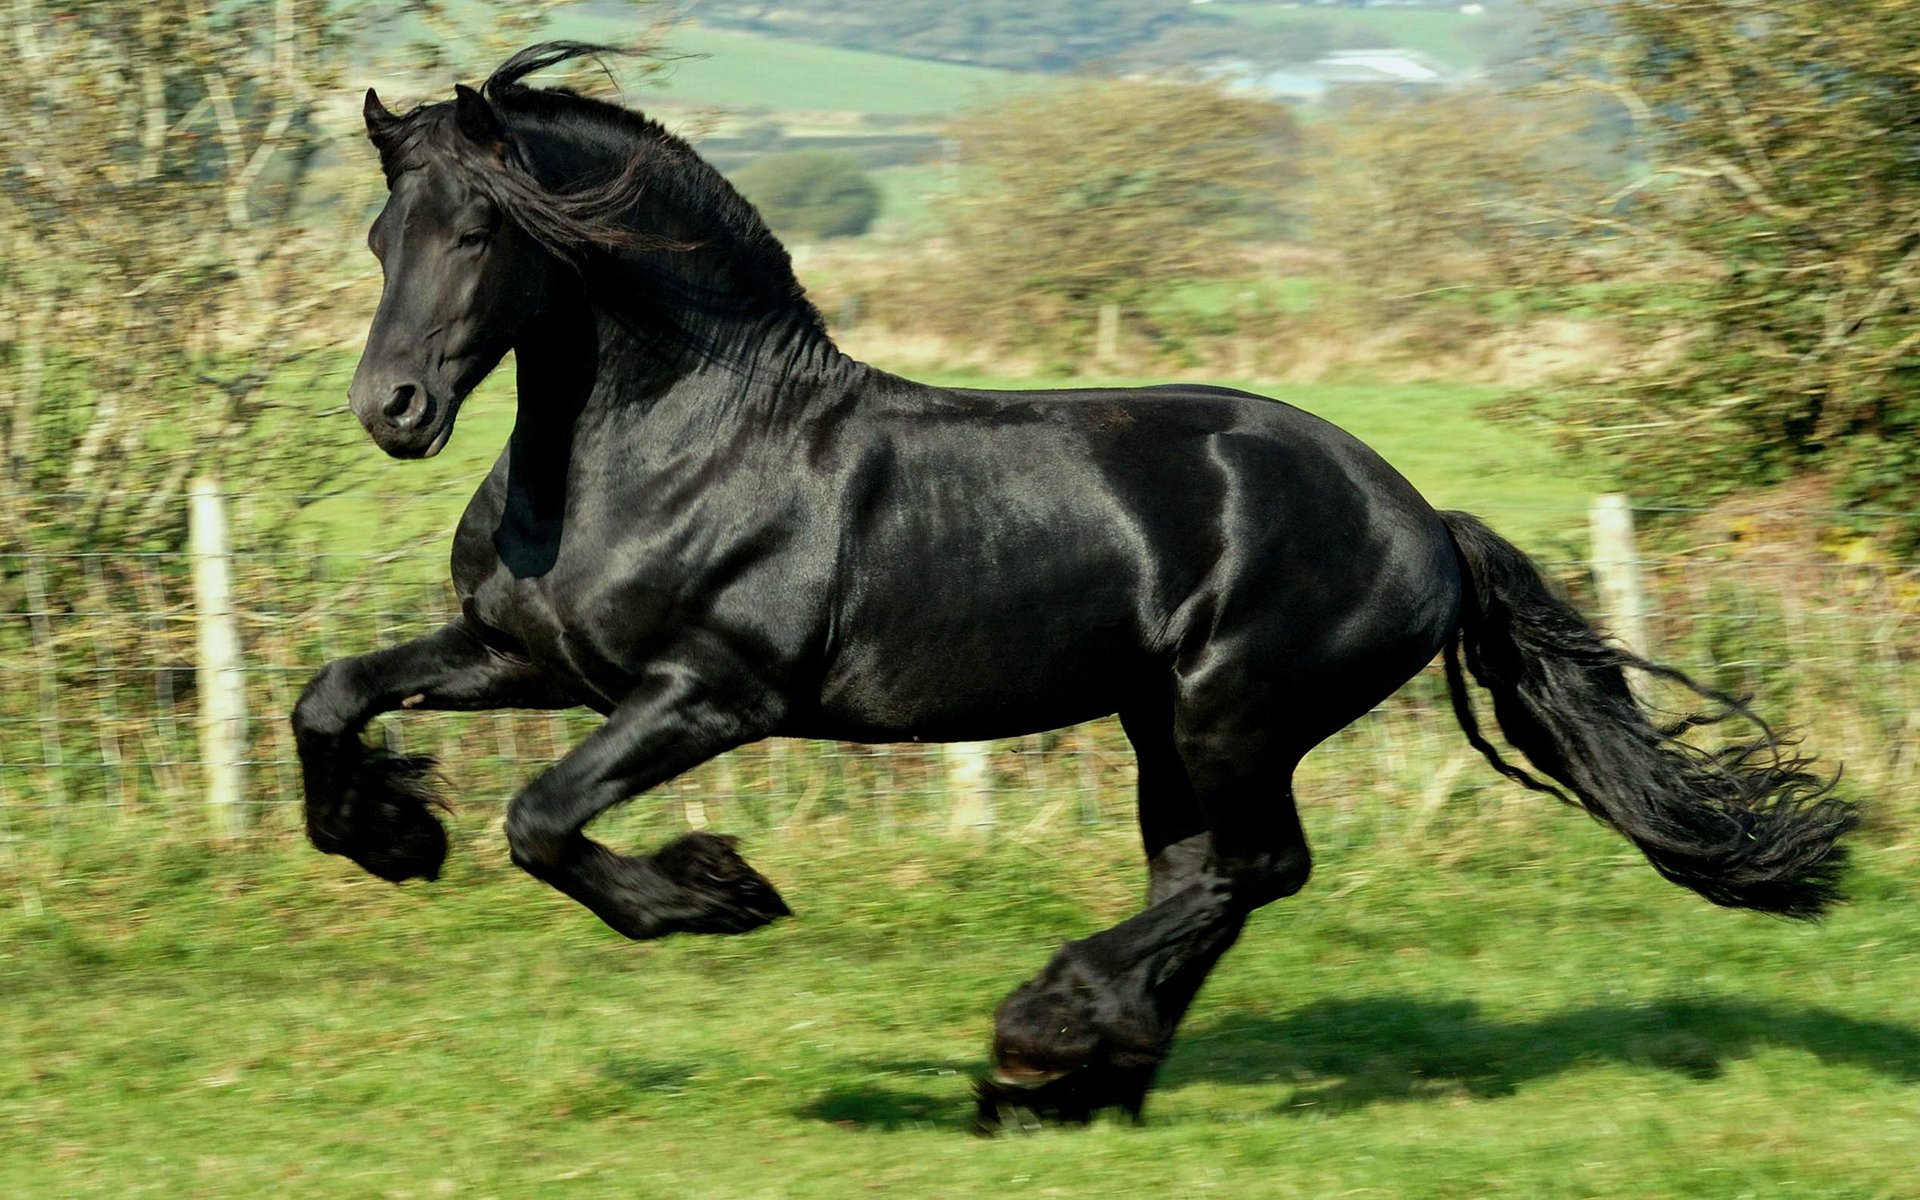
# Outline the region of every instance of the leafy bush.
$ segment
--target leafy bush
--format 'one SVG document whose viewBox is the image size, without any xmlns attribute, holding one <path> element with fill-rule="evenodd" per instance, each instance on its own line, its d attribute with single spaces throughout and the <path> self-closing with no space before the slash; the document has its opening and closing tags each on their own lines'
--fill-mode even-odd
<svg viewBox="0 0 1920 1200">
<path fill-rule="evenodd" d="M 1904 552 L 1920 543 L 1920 277 L 1920 127 L 1914 119 L 1920 103 L 1920 31 L 1905 0 L 1608 0 L 1569 17 L 1559 75 L 1615 99 L 1631 119 L 1632 148 L 1642 167 L 1588 223 L 1636 259 L 1644 276 L 1671 280 L 1678 304 L 1624 310 L 1643 349 L 1610 378 L 1540 405 L 1582 440 L 1611 449 L 1635 494 L 1664 503 L 1696 504 L 1720 494 L 1815 476 Z"/>
<path fill-rule="evenodd" d="M 880 191 L 853 156 L 825 151 L 799 151 L 760 157 L 733 174 L 733 182 L 778 234 L 804 238 L 851 237 L 866 233 L 879 213 Z"/>
<path fill-rule="evenodd" d="M 1138 311 L 1179 283 L 1225 277 L 1241 270 L 1245 239 L 1276 224 L 1285 212 L 1299 132 L 1289 111 L 1277 105 L 1185 83 L 1088 78 L 1030 91 L 965 115 L 946 130 L 954 149 L 955 187 L 936 204 L 956 261 L 941 275 L 941 292 L 931 317 L 970 337 L 1006 337 L 1015 344 L 1085 343 L 1100 305 Z"/>
</svg>

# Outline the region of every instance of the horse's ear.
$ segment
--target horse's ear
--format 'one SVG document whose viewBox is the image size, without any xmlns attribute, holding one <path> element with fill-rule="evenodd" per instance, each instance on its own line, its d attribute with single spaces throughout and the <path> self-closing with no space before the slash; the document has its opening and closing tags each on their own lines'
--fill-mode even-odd
<svg viewBox="0 0 1920 1200">
<path fill-rule="evenodd" d="M 369 139 L 378 152 L 383 173 L 391 184 L 396 172 L 395 157 L 398 127 L 402 120 L 387 110 L 378 97 L 374 89 L 370 87 L 366 93 L 363 106 L 363 117 Z"/>
<path fill-rule="evenodd" d="M 456 122 L 462 133 L 473 142 L 485 146 L 497 145 L 505 141 L 505 130 L 491 106 L 480 93 L 462 84 L 456 84 L 455 112 Z"/>
<path fill-rule="evenodd" d="M 365 95 L 363 107 L 363 116 L 369 137 L 378 144 L 383 134 L 395 119 L 380 100 L 374 88 L 369 87 Z"/>
</svg>

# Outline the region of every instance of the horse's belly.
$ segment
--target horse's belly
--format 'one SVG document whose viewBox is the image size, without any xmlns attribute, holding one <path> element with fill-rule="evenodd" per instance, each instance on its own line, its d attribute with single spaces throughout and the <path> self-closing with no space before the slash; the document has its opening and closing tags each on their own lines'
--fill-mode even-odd
<svg viewBox="0 0 1920 1200">
<path fill-rule="evenodd" d="M 1005 633 L 888 640 L 842 649 L 823 683 L 817 705 L 796 707 L 793 734 L 856 741 L 981 740 L 1057 728 L 1113 713 L 1146 681 L 1147 661 L 1129 630 L 1084 628 L 1023 637 Z"/>
</svg>

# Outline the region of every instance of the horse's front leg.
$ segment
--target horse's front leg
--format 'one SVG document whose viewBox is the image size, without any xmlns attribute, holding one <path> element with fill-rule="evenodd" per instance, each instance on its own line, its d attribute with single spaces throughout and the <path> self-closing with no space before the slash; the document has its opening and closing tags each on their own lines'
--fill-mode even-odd
<svg viewBox="0 0 1920 1200">
<path fill-rule="evenodd" d="M 431 759 L 395 755 L 365 746 L 359 732 L 374 716 L 401 708 L 466 711 L 506 708 L 566 708 L 576 704 L 531 664 L 495 650 L 476 637 L 464 621 L 457 620 L 426 636 L 394 647 L 327 663 L 306 687 L 291 717 L 306 795 L 306 824 L 310 841 L 324 852 L 344 855 L 377 876 L 395 882 L 415 877 L 435 879 L 446 853 L 445 831 L 428 809 L 438 801 L 428 780 Z"/>
<path fill-rule="evenodd" d="M 773 886 L 733 851 L 734 839 L 701 832 L 685 835 L 650 856 L 621 856 L 585 836 L 582 829 L 599 813 L 728 750 L 763 737 L 775 727 L 779 699 L 744 674 L 715 669 L 711 664 L 663 663 L 648 673 L 614 710 L 604 725 L 523 790 L 508 807 L 506 832 L 515 864 L 587 907 L 616 931 L 638 940 L 679 932 L 740 934 L 790 912 Z"/>
</svg>

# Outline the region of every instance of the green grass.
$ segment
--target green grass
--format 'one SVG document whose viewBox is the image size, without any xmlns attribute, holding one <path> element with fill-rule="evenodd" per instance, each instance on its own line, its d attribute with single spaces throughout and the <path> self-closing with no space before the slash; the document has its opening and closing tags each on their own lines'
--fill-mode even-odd
<svg viewBox="0 0 1920 1200">
<path fill-rule="evenodd" d="M 935 165 L 913 165 L 885 168 L 871 172 L 871 177 L 881 192 L 880 233 L 896 235 L 929 233 L 937 229 L 940 220 L 934 209 L 935 200 L 952 190 L 954 180 L 950 171 Z"/>
<path fill-rule="evenodd" d="M 992 1005 L 1064 938 L 1083 935 L 1129 912 L 1140 883 L 1131 836 L 1114 829 L 1046 842 L 857 844 L 795 836 L 747 846 L 801 915 L 753 937 L 630 945 L 504 862 L 491 813 L 468 816 L 443 883 L 394 889 L 279 837 L 225 853 L 127 828 L 101 842 L 23 843 L 0 868 L 0 1151 L 10 1196 L 513 1195 L 712 1197 L 889 1195 L 1530 1197 L 1906 1196 L 1920 1173 L 1920 957 L 1911 854 L 1868 854 L 1857 904 L 1816 929 L 1714 910 L 1659 881 L 1622 843 L 1573 815 L 1525 802 L 1516 815 L 1421 842 L 1326 849 L 1309 891 L 1259 914 L 1201 999 L 1149 1108 L 1149 1123 L 986 1142 L 967 1137 L 967 1076 L 982 1067 Z"/>
<path fill-rule="evenodd" d="M 1167 309 L 1206 317 L 1228 317 L 1245 310 L 1299 314 L 1309 312 L 1322 301 L 1325 285 L 1323 281 L 1309 276 L 1257 276 L 1248 278 L 1193 281 L 1170 288 L 1160 303 Z"/>
<path fill-rule="evenodd" d="M 685 24 L 670 29 L 666 50 L 675 55 L 705 56 L 671 64 L 662 89 L 635 97 L 645 106 L 652 106 L 651 94 L 674 104 L 805 112 L 845 112 L 902 116 L 943 117 L 1026 83 L 1023 75 L 995 69 L 933 62 Z M 562 13 L 553 18 L 553 36 L 615 41 L 632 35 L 630 24 L 603 17 Z"/>
</svg>

